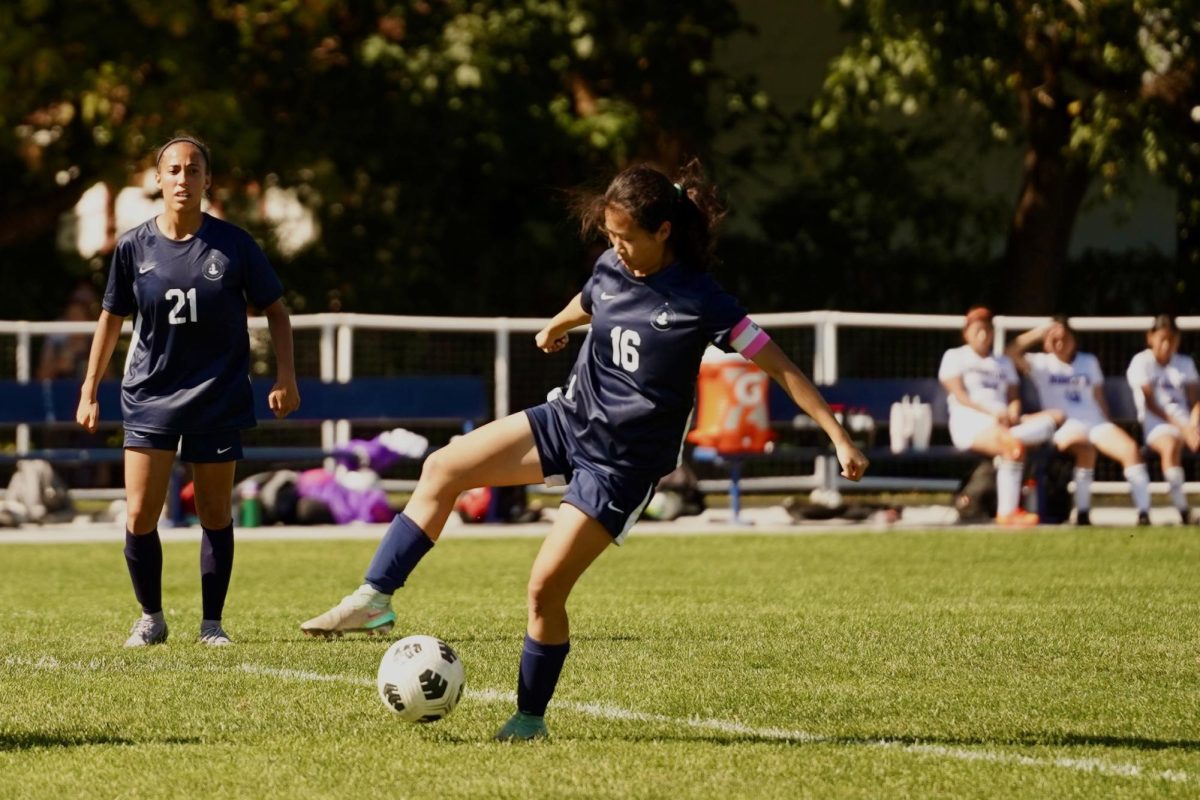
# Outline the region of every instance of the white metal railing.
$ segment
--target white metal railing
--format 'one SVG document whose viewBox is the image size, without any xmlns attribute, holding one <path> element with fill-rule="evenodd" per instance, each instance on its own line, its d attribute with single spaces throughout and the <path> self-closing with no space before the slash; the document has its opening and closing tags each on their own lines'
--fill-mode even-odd
<svg viewBox="0 0 1200 800">
<path fill-rule="evenodd" d="M 355 333 L 365 331 L 489 333 L 495 338 L 491 364 L 493 386 L 493 416 L 501 417 L 513 410 L 511 399 L 514 382 L 512 336 L 535 334 L 546 322 L 540 318 L 405 316 L 322 313 L 291 317 L 294 331 L 318 330 L 318 377 L 325 381 L 348 382 L 354 378 Z M 839 337 L 850 330 L 873 329 L 952 332 L 961 329 L 961 315 L 893 314 L 828 311 L 755 314 L 756 321 L 768 330 L 808 329 L 812 331 L 811 376 L 817 385 L 834 384 L 839 378 Z M 33 380 L 32 358 L 34 338 L 56 334 L 92 334 L 96 323 L 53 321 L 0 321 L 0 337 L 14 336 L 15 379 L 24 383 Z M 820 457 L 812 474 L 742 479 L 744 488 L 753 491 L 779 491 L 846 486 L 836 474 L 835 465 Z M 1070 322 L 1079 331 L 1142 333 L 1150 327 L 1151 316 L 1132 317 L 1075 317 Z M 864 488 L 889 490 L 952 488 L 954 482 L 940 479 L 870 476 L 858 485 Z M 1046 317 L 996 316 L 996 352 L 1002 351 L 1009 333 L 1028 329 L 1048 321 Z M 350 439 L 351 431 L 347 422 L 327 421 L 321 427 L 321 445 L 327 450 Z M 29 452 L 30 437 L 29 426 L 18 426 L 15 445 L 18 453 Z M 1125 482 L 1098 481 L 1093 489 L 1098 492 L 1126 492 Z M 1176 320 L 1183 331 L 1200 331 L 1200 315 Z M 268 323 L 262 317 L 249 318 L 250 330 L 264 330 Z M 715 491 L 728 486 L 724 481 L 706 481 L 704 488 Z M 1188 492 L 1200 491 L 1200 483 L 1188 483 Z M 128 336 L 133 327 L 127 322 L 121 330 Z M 1154 484 L 1155 492 L 1165 492 L 1165 484 Z M 932 373 L 910 377 L 932 377 Z"/>
</svg>

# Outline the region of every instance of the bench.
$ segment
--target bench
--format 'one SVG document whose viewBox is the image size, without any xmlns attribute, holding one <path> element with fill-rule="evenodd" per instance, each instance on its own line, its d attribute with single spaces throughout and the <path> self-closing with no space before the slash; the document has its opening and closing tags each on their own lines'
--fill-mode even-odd
<svg viewBox="0 0 1200 800">
<path fill-rule="evenodd" d="M 984 458 L 975 452 L 960 450 L 949 443 L 946 391 L 936 377 L 921 378 L 851 378 L 817 387 L 831 407 L 865 411 L 875 424 L 874 442 L 863 450 L 872 463 L 870 472 L 859 484 L 853 484 L 840 477 L 831 452 L 822 434 L 816 433 L 812 445 L 784 445 L 769 453 L 755 454 L 721 454 L 709 448 L 694 448 L 693 459 L 725 466 L 729 473 L 732 514 L 736 520 L 739 514 L 741 493 L 740 483 L 745 462 L 783 459 L 813 459 L 820 488 L 886 488 L 905 483 L 913 488 L 945 489 L 957 483 L 957 478 L 914 478 L 894 474 L 914 465 L 935 462 L 970 465 Z M 924 450 L 906 449 L 898 453 L 891 451 L 889 431 L 892 404 L 906 396 L 918 398 L 932 407 L 933 433 L 930 446 Z M 771 426 L 782 432 L 816 430 L 815 423 L 793 403 L 781 386 L 771 382 L 768 399 Z M 1133 396 L 1124 377 L 1109 377 L 1105 383 L 1105 395 L 1113 419 L 1137 438 L 1139 433 Z M 1022 381 L 1023 408 L 1035 410 L 1040 407 L 1035 389 L 1029 381 Z M 1031 465 L 1037 473 L 1043 470 L 1053 453 L 1050 448 L 1038 448 L 1031 456 Z M 895 465 L 893 474 L 889 475 L 889 465 Z"/>
<path fill-rule="evenodd" d="M 397 425 L 439 425 L 470 429 L 491 416 L 484 378 L 470 375 L 435 376 L 361 377 L 346 383 L 329 383 L 314 379 L 298 380 L 302 407 L 281 424 L 321 423 L 338 420 Z M 26 383 L 0 380 L 0 426 L 74 426 L 80 383 L 74 379 Z M 88 448 L 41 448 L 18 454 L 10 452 L 0 454 L 0 464 L 11 464 L 23 459 L 40 458 L 56 463 L 121 461 L 123 450 L 117 447 L 92 447 Z M 246 461 L 316 462 L 331 454 L 326 447 L 276 446 L 244 448 Z M 121 422 L 119 381 L 103 381 L 98 390 L 102 425 L 116 426 Z M 251 380 L 256 418 L 262 423 L 272 424 L 276 422 L 266 403 L 273 381 L 265 379 Z"/>
<path fill-rule="evenodd" d="M 887 432 L 892 404 L 907 396 L 918 398 L 932 407 L 934 431 L 946 431 L 948 424 L 947 392 L 936 378 L 894 379 L 869 379 L 844 379 L 834 384 L 818 387 L 822 395 L 831 406 L 865 410 L 875 422 L 878 442 L 886 442 L 887 436 L 879 437 L 879 431 Z M 1110 377 L 1105 380 L 1104 391 L 1113 421 L 1136 434 L 1137 414 L 1132 393 L 1124 378 Z M 778 384 L 772 383 L 769 398 L 772 425 L 802 427 L 812 424 Z M 894 454 L 886 444 L 876 444 L 867 454 L 870 458 L 895 459 L 916 456 L 933 457 L 962 452 L 950 445 L 933 445 L 926 451 L 907 451 Z M 1029 381 L 1022 380 L 1022 406 L 1027 410 L 1038 410 L 1040 406 L 1036 391 Z"/>
</svg>

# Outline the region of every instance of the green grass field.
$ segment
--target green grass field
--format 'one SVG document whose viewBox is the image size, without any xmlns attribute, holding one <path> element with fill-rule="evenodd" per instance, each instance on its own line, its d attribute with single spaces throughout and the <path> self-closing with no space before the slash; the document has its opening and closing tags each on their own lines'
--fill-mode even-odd
<svg viewBox="0 0 1200 800">
<path fill-rule="evenodd" d="M 529 745 L 497 744 L 490 737 L 510 712 L 524 619 L 524 579 L 539 542 L 532 539 L 450 539 L 439 545 L 398 598 L 399 633 L 431 633 L 452 642 L 467 666 L 468 695 L 450 718 L 426 727 L 399 723 L 374 694 L 374 672 L 388 640 L 306 641 L 296 625 L 355 587 L 375 545 L 371 542 L 241 542 L 226 619 L 237 646 L 216 651 L 194 643 L 200 610 L 197 545 L 165 544 L 165 603 L 172 634 L 168 645 L 135 652 L 120 647 L 136 612 L 119 545 L 0 546 L 0 798 L 517 797 L 1200 797 L 1200 533 L 1177 528 L 1005 533 L 970 532 L 637 538 L 604 556 L 578 586 L 572 605 L 573 649 L 548 718 L 553 739 Z"/>
</svg>

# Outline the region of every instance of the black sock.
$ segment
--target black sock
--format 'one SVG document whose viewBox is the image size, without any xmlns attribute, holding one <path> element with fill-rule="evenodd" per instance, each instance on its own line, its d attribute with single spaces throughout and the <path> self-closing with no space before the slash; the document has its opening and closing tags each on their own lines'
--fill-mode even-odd
<svg viewBox="0 0 1200 800">
<path fill-rule="evenodd" d="M 521 658 L 518 685 L 518 710 L 524 713 L 537 716 L 544 716 L 546 708 L 553 695 L 566 657 L 570 649 L 569 642 L 549 645 L 538 642 L 526 634 Z"/>
<path fill-rule="evenodd" d="M 200 553 L 200 564 L 202 591 L 203 620 L 220 620 L 221 618 L 232 571 L 234 552 L 233 526 L 232 522 L 224 528 L 216 530 L 203 529 Z"/>
<path fill-rule="evenodd" d="M 162 608 L 161 591 L 162 559 L 162 549 L 158 531 L 156 529 L 147 534 L 135 536 L 127 530 L 124 552 L 134 591 L 144 613 L 149 614 L 161 612 Z"/>
</svg>

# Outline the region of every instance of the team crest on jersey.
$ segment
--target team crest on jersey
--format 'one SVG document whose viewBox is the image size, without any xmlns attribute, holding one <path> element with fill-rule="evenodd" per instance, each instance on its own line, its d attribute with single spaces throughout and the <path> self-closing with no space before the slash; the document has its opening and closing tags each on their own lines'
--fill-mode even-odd
<svg viewBox="0 0 1200 800">
<path fill-rule="evenodd" d="M 657 330 L 663 331 L 672 327 L 676 320 L 676 314 L 666 302 L 655 309 L 651 321 L 652 327 Z"/>
<path fill-rule="evenodd" d="M 222 254 L 214 251 L 206 256 L 202 272 L 205 278 L 214 281 L 220 280 L 224 275 L 229 262 Z"/>
</svg>

